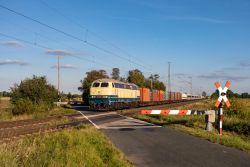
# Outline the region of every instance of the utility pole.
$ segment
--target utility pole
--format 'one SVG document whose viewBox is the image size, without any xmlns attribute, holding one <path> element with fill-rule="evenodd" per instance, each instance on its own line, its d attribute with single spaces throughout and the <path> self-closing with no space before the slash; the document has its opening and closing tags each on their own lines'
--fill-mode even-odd
<svg viewBox="0 0 250 167">
<path fill-rule="evenodd" d="M 151 73 L 151 80 L 150 78 L 151 84 L 151 91 L 153 88 L 153 75 Z"/>
<path fill-rule="evenodd" d="M 171 71 L 170 70 L 171 62 L 168 62 L 168 96 L 170 100 L 171 92 Z"/>
<path fill-rule="evenodd" d="M 57 59 L 58 58 L 57 66 L 58 68 L 57 67 L 58 71 L 58 97 L 59 103 L 61 101 L 60 96 L 60 56 L 58 55 Z"/>
<path fill-rule="evenodd" d="M 191 96 L 193 93 L 193 89 L 192 76 L 190 76 L 190 86 Z"/>
</svg>

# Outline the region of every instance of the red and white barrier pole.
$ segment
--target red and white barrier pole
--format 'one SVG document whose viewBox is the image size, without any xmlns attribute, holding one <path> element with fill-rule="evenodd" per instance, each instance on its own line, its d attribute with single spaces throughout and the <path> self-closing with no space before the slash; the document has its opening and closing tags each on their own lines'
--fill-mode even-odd
<svg viewBox="0 0 250 167">
<path fill-rule="evenodd" d="M 141 114 L 148 115 L 202 115 L 206 114 L 206 111 L 196 110 L 143 110 L 142 109 Z"/>
<path fill-rule="evenodd" d="M 219 112 L 219 118 L 218 116 L 219 120 L 219 132 L 220 136 L 222 136 L 223 126 L 223 109 L 224 108 L 220 107 Z"/>
</svg>

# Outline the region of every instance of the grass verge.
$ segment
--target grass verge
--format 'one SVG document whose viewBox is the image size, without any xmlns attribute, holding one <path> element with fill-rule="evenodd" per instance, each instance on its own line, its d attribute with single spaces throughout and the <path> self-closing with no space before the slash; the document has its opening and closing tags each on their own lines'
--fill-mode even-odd
<svg viewBox="0 0 250 167">
<path fill-rule="evenodd" d="M 239 135 L 235 133 L 228 132 L 224 131 L 222 136 L 219 135 L 217 131 L 209 132 L 205 131 L 204 129 L 189 127 L 181 125 L 171 125 L 167 127 L 169 127 L 186 133 L 205 139 L 214 143 L 222 144 L 223 145 L 236 148 L 246 152 L 250 153 L 250 139 L 247 137 Z"/>
<path fill-rule="evenodd" d="M 13 121 L 17 120 L 34 119 L 44 118 L 46 117 L 55 115 L 68 114 L 74 113 L 77 112 L 73 109 L 66 108 L 60 107 L 56 107 L 52 109 L 49 111 L 39 112 L 35 112 L 30 114 L 14 115 L 13 115 L 11 106 L 8 108 L 1 108 L 0 111 L 0 121 Z"/>
<path fill-rule="evenodd" d="M 37 167 L 42 166 L 66 166 L 73 167 L 75 166 L 92 167 L 96 166 L 101 167 L 123 167 L 132 166 L 124 157 L 107 139 L 103 134 L 92 127 L 85 125 L 69 130 L 65 130 L 51 134 L 40 135 L 36 135 L 24 138 L 12 143 L 5 143 L 0 145 L 0 166 L 4 167 L 27 166 L 33 166 Z"/>
</svg>

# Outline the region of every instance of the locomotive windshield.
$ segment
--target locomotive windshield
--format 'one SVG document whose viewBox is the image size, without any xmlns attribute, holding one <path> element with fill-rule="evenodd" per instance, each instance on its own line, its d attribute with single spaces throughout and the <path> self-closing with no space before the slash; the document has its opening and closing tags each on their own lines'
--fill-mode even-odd
<svg viewBox="0 0 250 167">
<path fill-rule="evenodd" d="M 100 83 L 96 82 L 95 82 L 92 87 L 99 87 L 100 85 Z"/>
<path fill-rule="evenodd" d="M 109 85 L 109 83 L 101 83 L 101 87 L 108 87 Z"/>
</svg>

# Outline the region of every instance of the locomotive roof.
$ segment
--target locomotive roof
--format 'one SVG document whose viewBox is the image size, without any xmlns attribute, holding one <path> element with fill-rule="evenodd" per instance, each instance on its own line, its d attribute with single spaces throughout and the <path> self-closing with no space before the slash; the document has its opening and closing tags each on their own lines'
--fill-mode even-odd
<svg viewBox="0 0 250 167">
<path fill-rule="evenodd" d="M 107 82 L 120 83 L 129 85 L 138 86 L 136 84 L 130 83 L 122 82 L 118 80 L 105 78 L 103 79 L 98 79 L 93 82 Z"/>
</svg>

